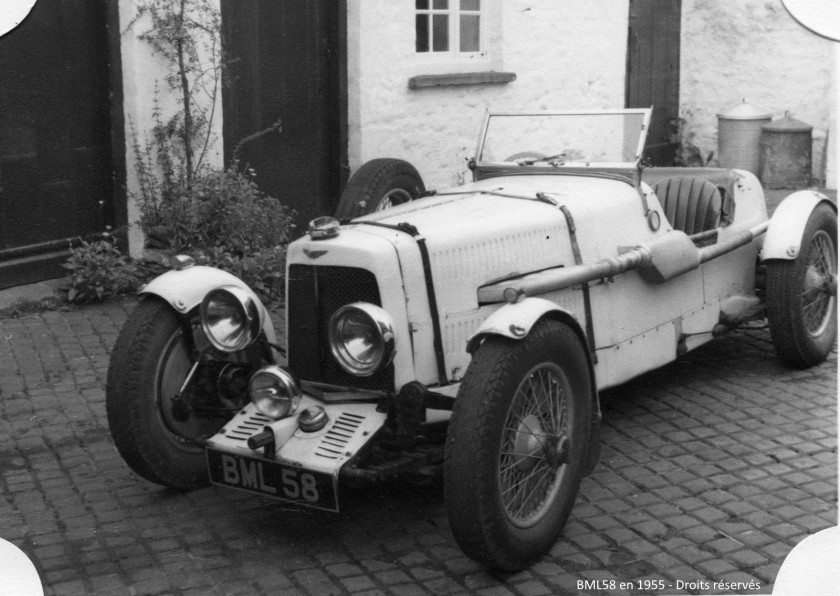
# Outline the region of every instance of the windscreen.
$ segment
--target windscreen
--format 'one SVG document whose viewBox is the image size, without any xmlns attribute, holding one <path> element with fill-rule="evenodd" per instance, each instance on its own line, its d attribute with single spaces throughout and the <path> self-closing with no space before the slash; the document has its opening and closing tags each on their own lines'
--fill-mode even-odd
<svg viewBox="0 0 840 596">
<path fill-rule="evenodd" d="M 637 161 L 644 133 L 646 114 L 643 110 L 634 112 L 583 114 L 492 114 L 488 116 L 487 125 L 478 162 L 515 162 L 521 165 L 549 164 L 555 166 L 607 163 L 612 164 L 632 164 Z"/>
</svg>

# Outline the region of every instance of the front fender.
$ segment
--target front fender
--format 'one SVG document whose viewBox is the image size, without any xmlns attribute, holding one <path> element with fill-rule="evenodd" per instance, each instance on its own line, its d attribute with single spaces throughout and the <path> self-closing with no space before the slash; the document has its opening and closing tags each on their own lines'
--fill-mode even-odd
<svg viewBox="0 0 840 596">
<path fill-rule="evenodd" d="M 810 190 L 804 190 L 793 193 L 784 199 L 774 212 L 772 216 L 764 239 L 760 257 L 761 261 L 774 259 L 793 260 L 799 255 L 802 237 L 809 218 L 814 209 L 821 203 L 826 203 L 836 212 L 837 208 L 826 196 L 818 192 Z"/>
<path fill-rule="evenodd" d="M 571 312 L 546 299 L 529 297 L 515 303 L 505 305 L 488 317 L 467 342 L 467 349 L 470 354 L 474 353 L 484 338 L 491 336 L 500 336 L 516 340 L 520 340 L 527 336 L 536 323 L 545 316 L 556 316 L 569 325 L 579 336 L 582 347 L 587 345 L 586 335 Z M 590 475 L 599 459 L 600 453 L 600 431 L 601 413 L 592 355 L 587 352 L 592 384 L 592 416 L 590 422 L 590 436 L 587 452 L 588 456 L 584 464 L 584 475 Z"/>
<path fill-rule="evenodd" d="M 467 340 L 467 350 L 471 355 L 485 337 L 493 335 L 518 340 L 526 337 L 535 323 L 548 313 L 554 312 L 563 314 L 564 319 L 575 320 L 570 312 L 543 298 L 529 297 L 521 301 L 503 306 L 488 317 L 474 334 Z M 581 329 L 576 329 L 579 334 Z"/>
<path fill-rule="evenodd" d="M 262 328 L 269 342 L 276 343 L 276 335 L 268 311 L 253 291 L 239 278 L 229 273 L 213 267 L 196 265 L 180 270 L 172 270 L 162 274 L 151 281 L 140 290 L 140 294 L 153 294 L 168 302 L 179 314 L 186 314 L 199 305 L 208 292 L 220 286 L 233 285 L 249 293 L 259 307 L 262 324 Z"/>
</svg>

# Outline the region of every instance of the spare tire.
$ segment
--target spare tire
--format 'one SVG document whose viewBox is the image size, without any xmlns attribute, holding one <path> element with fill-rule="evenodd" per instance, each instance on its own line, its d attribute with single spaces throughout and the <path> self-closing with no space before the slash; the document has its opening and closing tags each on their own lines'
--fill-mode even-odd
<svg viewBox="0 0 840 596">
<path fill-rule="evenodd" d="M 415 168 L 409 163 L 403 160 L 390 158 L 380 158 L 366 162 L 351 178 L 340 199 L 335 215 L 340 220 L 349 219 L 384 209 L 416 199 L 426 190 L 421 177 Z"/>
</svg>

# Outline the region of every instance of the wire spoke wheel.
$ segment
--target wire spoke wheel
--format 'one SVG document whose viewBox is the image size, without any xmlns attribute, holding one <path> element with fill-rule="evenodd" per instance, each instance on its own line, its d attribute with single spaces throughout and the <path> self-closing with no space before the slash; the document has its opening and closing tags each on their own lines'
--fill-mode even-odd
<svg viewBox="0 0 840 596">
<path fill-rule="evenodd" d="M 595 399 L 590 367 L 585 348 L 575 332 L 565 323 L 548 320 L 538 323 L 522 341 L 493 337 L 486 339 L 476 351 L 461 385 L 448 430 L 444 471 L 444 487 L 450 527 L 458 544 L 467 555 L 491 568 L 510 571 L 526 568 L 549 551 L 557 539 L 573 506 L 583 472 L 584 456 L 589 448 L 590 427 Z"/>
<path fill-rule="evenodd" d="M 412 195 L 404 189 L 396 188 L 388 191 L 376 204 L 373 211 L 379 211 L 391 208 L 391 207 L 405 203 L 413 199 Z"/>
<path fill-rule="evenodd" d="M 831 313 L 836 307 L 835 303 L 836 295 L 836 256 L 833 252 L 833 245 L 830 238 L 826 232 L 820 230 L 813 238 L 807 259 L 807 265 L 801 297 L 803 314 L 807 330 L 814 337 L 820 336 L 825 330 L 831 319 Z"/>
<path fill-rule="evenodd" d="M 812 212 L 804 229 L 798 256 L 792 260 L 767 260 L 767 314 L 773 343 L 781 359 L 791 366 L 805 368 L 816 365 L 824 361 L 833 348 L 837 337 L 837 217 L 833 209 L 825 204 L 818 204 Z"/>
<path fill-rule="evenodd" d="M 378 158 L 365 163 L 352 176 L 339 201 L 335 215 L 340 220 L 349 219 L 387 209 L 416 199 L 426 191 L 422 178 L 414 167 L 406 161 L 390 158 Z"/>
<path fill-rule="evenodd" d="M 570 392 L 562 370 L 554 364 L 547 363 L 534 368 L 518 387 L 513 399 L 502 437 L 499 464 L 499 479 L 501 500 L 511 522 L 520 527 L 528 527 L 539 521 L 559 487 L 562 469 L 568 456 L 566 399 Z"/>
</svg>

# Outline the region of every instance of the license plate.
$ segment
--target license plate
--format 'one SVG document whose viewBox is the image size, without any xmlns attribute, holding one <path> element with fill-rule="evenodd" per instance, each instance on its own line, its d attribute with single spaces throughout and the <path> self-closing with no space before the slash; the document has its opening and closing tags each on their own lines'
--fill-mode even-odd
<svg viewBox="0 0 840 596">
<path fill-rule="evenodd" d="M 208 469 L 213 483 L 240 489 L 314 508 L 338 512 L 336 484 L 334 477 L 328 474 L 297 468 L 265 459 L 261 459 L 207 449 Z"/>
</svg>

